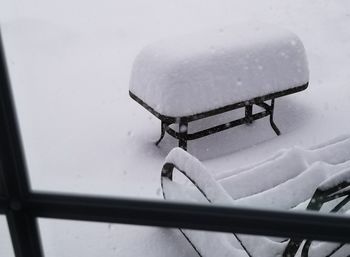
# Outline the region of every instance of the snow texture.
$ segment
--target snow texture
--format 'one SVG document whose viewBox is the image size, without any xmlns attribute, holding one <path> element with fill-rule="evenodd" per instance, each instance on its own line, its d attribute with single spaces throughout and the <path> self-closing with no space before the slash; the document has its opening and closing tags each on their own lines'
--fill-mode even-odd
<svg viewBox="0 0 350 257">
<path fill-rule="evenodd" d="M 238 167 L 245 167 L 263 160 L 284 148 L 290 149 L 297 144 L 305 149 L 350 131 L 349 111 L 350 107 L 349 74 L 350 60 L 350 0 L 317 0 L 312 1 L 298 0 L 252 0 L 248 1 L 230 0 L 179 0 L 175 1 L 153 0 L 104 1 L 2 0 L 0 4 L 0 20 L 24 147 L 32 188 L 37 191 L 70 193 L 153 199 L 161 199 L 159 174 L 166 155 L 175 144 L 175 140 L 166 135 L 160 147 L 155 147 L 154 142 L 159 136 L 159 120 L 131 100 L 128 94 L 131 69 L 137 53 L 146 45 L 158 38 L 167 38 L 212 28 L 220 28 L 230 24 L 257 22 L 272 23 L 295 32 L 301 39 L 306 49 L 310 70 L 310 87 L 305 92 L 277 99 L 274 117 L 283 135 L 277 138 L 266 120 L 255 121 L 251 126 L 241 126 L 194 141 L 189 144 L 189 152 L 201 160 L 215 178 L 227 177 L 224 171 L 239 172 Z M 39 223 L 45 256 L 56 257 L 82 256 L 87 257 L 143 256 L 148 257 L 193 257 L 197 255 L 179 231 L 154 227 L 39 219 Z M 0 234 L 0 257 L 13 256 L 5 218 L 1 215 Z M 227 112 L 228 118 L 218 116 L 207 122 L 202 119 L 200 129 L 232 120 L 232 114 Z M 349 256 L 349 247 L 338 253 L 337 257 Z M 305 209 L 306 200 L 295 208 Z"/>
<path fill-rule="evenodd" d="M 321 167 L 325 165 L 336 165 L 350 159 L 350 138 L 345 138 L 327 145 L 322 146 L 318 148 L 308 149 L 304 149 L 296 147 L 287 150 L 283 150 L 267 160 L 255 166 L 251 166 L 247 169 L 240 169 L 239 174 L 230 176 L 227 172 L 225 178 L 218 179 L 233 199 L 237 199 L 258 193 L 283 183 L 290 179 L 299 175 L 306 170 L 312 165 L 318 165 Z M 233 174 L 237 174 L 237 171 L 232 171 Z M 311 176 L 311 180 L 316 179 Z M 321 170 L 318 175 L 320 176 Z"/>
<path fill-rule="evenodd" d="M 350 158 L 350 137 L 339 137 L 339 138 L 310 149 L 294 148 L 281 152 L 263 162 L 253 165 L 246 169 L 240 169 L 240 173 L 233 171 L 234 175 L 216 180 L 201 162 L 180 148 L 173 149 L 166 158 L 166 162 L 175 164 L 176 167 L 190 179 L 201 193 L 206 196 L 211 203 L 220 204 L 278 209 L 282 210 L 295 209 L 308 202 L 319 185 L 323 188 L 327 188 L 344 180 L 349 182 Z M 239 244 L 239 240 L 252 256 L 280 256 L 286 244 L 277 242 L 265 237 L 238 235 L 233 236 L 229 234 L 200 232 L 196 231 L 184 230 L 185 234 L 194 244 L 198 251 L 205 256 L 209 256 L 216 251 L 221 256 L 245 256 Z M 172 182 L 165 178 L 163 182 L 163 190 L 166 199 L 177 200 L 187 200 L 203 202 L 203 197 L 201 198 L 189 188 L 185 189 L 178 183 Z M 331 252 L 335 244 L 326 244 L 320 243 L 311 245 L 310 256 L 324 256 L 320 253 Z M 233 242 L 235 237 L 238 242 Z M 213 245 L 207 242 L 215 242 Z"/>
<path fill-rule="evenodd" d="M 196 114 L 257 97 L 303 85 L 309 81 L 309 75 L 307 62 L 303 44 L 295 34 L 283 29 L 269 25 L 239 24 L 215 30 L 171 38 L 154 43 L 144 48 L 137 57 L 133 65 L 130 83 L 130 91 L 159 113 L 167 116 L 178 117 Z"/>
</svg>

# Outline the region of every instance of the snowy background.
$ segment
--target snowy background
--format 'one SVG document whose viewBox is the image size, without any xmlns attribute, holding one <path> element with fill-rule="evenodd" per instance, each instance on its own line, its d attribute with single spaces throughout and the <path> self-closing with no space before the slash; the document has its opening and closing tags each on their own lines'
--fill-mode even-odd
<svg viewBox="0 0 350 257">
<path fill-rule="evenodd" d="M 189 143 L 189 151 L 202 160 L 216 174 L 264 159 L 280 149 L 298 145 L 308 147 L 349 132 L 350 123 L 347 117 L 350 106 L 350 2 L 346 0 L 293 0 L 239 1 L 229 0 L 211 1 L 189 0 L 165 1 L 161 0 L 95 1 L 0 0 L 0 20 L 25 148 L 32 186 L 36 190 L 42 190 L 133 197 L 160 198 L 159 176 L 164 157 L 177 142 L 167 136 L 158 149 L 153 143 L 159 136 L 159 121 L 128 97 L 128 86 L 132 63 L 136 55 L 144 45 L 158 39 L 203 29 L 220 27 L 243 21 L 259 21 L 275 24 L 289 29 L 299 35 L 305 45 L 310 67 L 310 86 L 306 91 L 277 100 L 275 120 L 282 133 L 281 137 L 276 137 L 266 118 L 256 122 L 251 126 L 242 126 Z M 132 226 L 45 220 L 40 220 L 46 256 L 66 257 L 71 256 L 197 256 L 187 243 L 174 231 L 163 229 Z M 10 252 L 4 219 L 0 219 L 0 256 L 9 256 Z M 226 116 L 205 121 L 195 126 L 200 127 L 225 120 Z"/>
</svg>

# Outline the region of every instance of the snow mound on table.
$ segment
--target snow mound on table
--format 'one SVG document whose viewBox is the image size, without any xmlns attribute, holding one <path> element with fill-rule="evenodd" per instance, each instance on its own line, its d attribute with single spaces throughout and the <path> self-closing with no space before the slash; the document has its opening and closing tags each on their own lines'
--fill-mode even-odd
<svg viewBox="0 0 350 257">
<path fill-rule="evenodd" d="M 144 48 L 137 57 L 133 66 L 130 82 L 130 91 L 159 113 L 168 116 L 176 117 L 195 114 L 276 92 L 303 85 L 307 83 L 309 78 L 307 62 L 303 45 L 296 35 L 286 30 L 270 25 L 245 24 L 227 27 L 215 30 L 163 40 L 152 44 Z"/>
</svg>

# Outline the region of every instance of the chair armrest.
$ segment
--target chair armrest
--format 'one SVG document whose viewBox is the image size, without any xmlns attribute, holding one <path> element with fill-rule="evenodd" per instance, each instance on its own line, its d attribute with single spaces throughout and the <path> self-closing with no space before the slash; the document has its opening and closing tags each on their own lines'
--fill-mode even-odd
<svg viewBox="0 0 350 257">
<path fill-rule="evenodd" d="M 337 191 L 341 190 L 349 186 L 350 184 L 350 170 L 348 169 L 344 169 L 344 170 L 332 176 L 326 180 L 318 186 L 318 190 L 322 191 L 323 192 L 333 193 Z"/>
<path fill-rule="evenodd" d="M 332 176 L 320 184 L 314 194 L 309 203 L 307 207 L 308 210 L 320 210 L 323 204 L 330 201 L 346 195 L 350 195 L 350 188 L 348 188 L 350 185 L 350 169 L 344 169 L 344 170 Z"/>
<path fill-rule="evenodd" d="M 232 204 L 233 200 L 224 189 L 213 177 L 204 165 L 197 159 L 191 155 L 187 152 L 180 148 L 174 148 L 168 155 L 163 166 L 161 176 L 161 182 L 163 193 L 164 198 L 166 199 L 166 191 L 164 187 L 164 180 L 168 179 L 173 181 L 173 172 L 175 168 L 181 173 L 189 179 L 193 184 L 210 203 Z"/>
<path fill-rule="evenodd" d="M 330 201 L 346 195 L 348 196 L 335 206 L 330 212 L 338 212 L 344 205 L 350 201 L 350 190 L 345 188 L 350 187 L 350 170 L 344 168 L 344 170 L 332 176 L 320 184 L 316 190 L 309 203 L 306 209 L 314 211 L 318 211 L 322 208 L 323 204 Z M 288 244 L 282 256 L 294 256 L 299 248 L 303 240 L 299 239 L 291 239 Z M 309 249 L 312 242 L 312 240 L 306 240 L 306 241 L 302 249 L 302 256 L 308 256 Z M 336 249 L 339 249 L 344 244 L 339 244 Z"/>
</svg>

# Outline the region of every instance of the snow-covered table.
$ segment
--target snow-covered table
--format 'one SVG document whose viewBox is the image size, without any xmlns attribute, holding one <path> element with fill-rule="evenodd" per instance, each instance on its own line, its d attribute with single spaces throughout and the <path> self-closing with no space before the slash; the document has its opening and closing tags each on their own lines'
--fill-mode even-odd
<svg viewBox="0 0 350 257">
<path fill-rule="evenodd" d="M 192 140 L 239 125 L 250 123 L 254 120 L 269 116 L 271 125 L 277 135 L 281 134 L 273 120 L 274 104 L 275 98 L 298 92 L 307 88 L 309 79 L 308 67 L 304 48 L 302 43 L 296 35 L 286 30 L 269 25 L 238 25 L 215 30 L 202 32 L 195 34 L 172 38 L 154 43 L 144 48 L 137 57 L 134 63 L 131 76 L 129 93 L 132 98 L 161 120 L 161 136 L 157 143 L 158 144 L 166 132 L 179 140 L 179 146 L 186 149 L 188 140 Z M 245 117 L 191 134 L 187 132 L 189 122 L 238 108 L 245 108 Z M 253 114 L 253 104 L 261 107 L 265 110 Z M 175 131 L 169 125 L 179 123 L 179 130 Z M 265 102 L 271 100 L 270 105 Z"/>
</svg>

